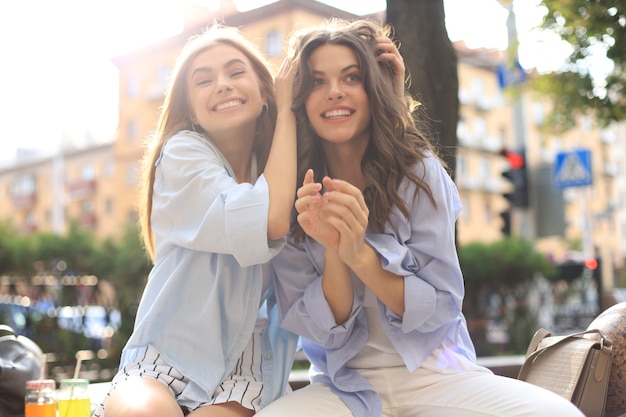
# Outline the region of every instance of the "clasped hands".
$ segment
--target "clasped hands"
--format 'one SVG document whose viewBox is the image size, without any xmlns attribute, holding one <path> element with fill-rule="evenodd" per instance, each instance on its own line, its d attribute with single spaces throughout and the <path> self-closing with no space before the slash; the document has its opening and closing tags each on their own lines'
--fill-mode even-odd
<svg viewBox="0 0 626 417">
<path fill-rule="evenodd" d="M 305 233 L 319 243 L 327 250 L 333 250 L 345 264 L 351 265 L 366 245 L 364 238 L 368 223 L 369 211 L 361 191 L 356 187 L 345 181 L 331 178 L 327 176 L 323 178 L 321 183 L 315 182 L 313 170 L 309 169 L 306 174 L 302 185 L 297 191 L 297 198 L 295 206 L 298 213 L 297 220 Z"/>
</svg>

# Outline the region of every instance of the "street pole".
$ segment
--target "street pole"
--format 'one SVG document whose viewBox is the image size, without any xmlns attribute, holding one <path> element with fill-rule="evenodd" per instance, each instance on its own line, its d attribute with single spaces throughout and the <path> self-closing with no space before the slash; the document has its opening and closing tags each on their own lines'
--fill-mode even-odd
<svg viewBox="0 0 626 417">
<path fill-rule="evenodd" d="M 517 150 L 523 150 L 526 161 L 529 198 L 529 208 L 513 207 L 514 216 L 513 223 L 518 234 L 528 241 L 532 241 L 536 238 L 535 225 L 531 215 L 533 204 L 534 188 L 533 173 L 529 163 L 528 152 L 523 104 L 523 97 L 521 92 L 518 92 L 512 100 L 512 119 L 514 146 Z M 517 68 L 519 59 L 518 54 L 518 38 L 516 20 L 513 4 L 513 0 L 499 0 L 499 2 L 508 12 L 507 22 L 508 50 L 508 64 L 513 66 L 513 68 Z"/>
</svg>

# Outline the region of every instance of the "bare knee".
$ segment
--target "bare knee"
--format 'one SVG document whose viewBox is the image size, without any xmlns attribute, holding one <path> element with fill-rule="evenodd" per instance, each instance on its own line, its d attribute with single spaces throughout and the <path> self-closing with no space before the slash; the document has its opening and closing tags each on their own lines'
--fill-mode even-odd
<svg viewBox="0 0 626 417">
<path fill-rule="evenodd" d="M 183 417 L 182 411 L 169 389 L 162 383 L 151 378 L 132 377 L 127 380 L 120 382 L 111 393 L 105 404 L 104 413 L 104 417 Z"/>
</svg>

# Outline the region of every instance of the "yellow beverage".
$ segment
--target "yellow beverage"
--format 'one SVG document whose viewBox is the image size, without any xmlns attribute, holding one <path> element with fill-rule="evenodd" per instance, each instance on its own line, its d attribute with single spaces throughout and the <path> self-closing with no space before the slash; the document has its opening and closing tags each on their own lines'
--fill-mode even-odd
<svg viewBox="0 0 626 417">
<path fill-rule="evenodd" d="M 59 417 L 91 417 L 90 398 L 80 398 L 78 399 L 59 399 L 58 402 Z"/>
<path fill-rule="evenodd" d="M 56 417 L 57 406 L 56 403 L 37 404 L 31 403 L 26 403 L 25 406 L 25 417 Z"/>
</svg>

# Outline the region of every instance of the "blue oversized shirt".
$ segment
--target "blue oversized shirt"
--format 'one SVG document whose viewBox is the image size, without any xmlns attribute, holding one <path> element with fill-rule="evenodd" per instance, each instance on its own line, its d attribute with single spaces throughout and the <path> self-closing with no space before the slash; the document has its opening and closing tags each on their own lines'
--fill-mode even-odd
<svg viewBox="0 0 626 417">
<path fill-rule="evenodd" d="M 415 196 L 416 186 L 406 179 L 400 184 L 399 194 L 407 204 L 410 214 L 408 221 L 395 206 L 391 213 L 391 222 L 386 224 L 383 233 L 366 232 L 366 241 L 379 255 L 384 269 L 404 277 L 405 312 L 402 318 L 378 301 L 381 322 L 384 330 L 410 372 L 421 366 L 437 347 L 444 345 L 475 362 L 475 351 L 461 310 L 464 293 L 464 285 L 455 245 L 455 223 L 461 207 L 457 189 L 447 172 L 434 157 L 424 159 L 424 165 L 417 163 L 414 169 L 430 186 L 437 205 L 436 209 L 422 190 Z M 338 326 L 324 296 L 321 283 L 324 264 L 324 248 L 311 239 L 296 244 L 290 236 L 284 249 L 270 262 L 276 278 L 276 292 L 282 326 L 302 336 L 302 346 L 312 365 L 312 380 L 325 382 L 337 393 L 356 416 L 379 416 L 381 412 L 381 399 L 371 386 L 356 370 L 346 367 L 346 363 L 365 346 L 368 336 L 363 298 L 354 290 L 352 314 L 344 324 Z"/>
<path fill-rule="evenodd" d="M 169 363 L 192 380 L 178 399 L 182 405 L 208 401 L 219 383 L 230 373 L 252 333 L 257 318 L 268 318 L 268 328 L 262 333 L 263 371 L 264 387 L 261 405 L 265 405 L 285 393 L 298 337 L 279 328 L 272 283 L 263 295 L 263 267 L 284 245 L 284 240 L 267 241 L 267 224 L 269 201 L 268 185 L 262 174 L 254 184 L 237 182 L 230 166 L 216 147 L 204 137 L 192 131 L 181 131 L 166 141 L 156 167 L 151 221 L 156 243 L 156 258 L 140 303 L 133 332 L 122 354 L 121 367 L 133 360 L 138 348 L 149 345 L 157 349 Z"/>
</svg>

